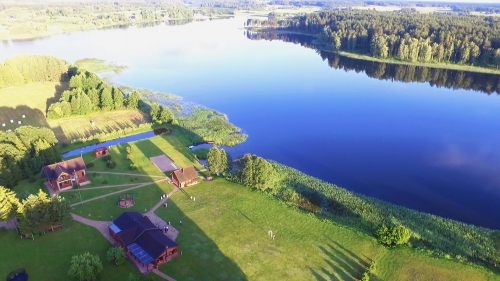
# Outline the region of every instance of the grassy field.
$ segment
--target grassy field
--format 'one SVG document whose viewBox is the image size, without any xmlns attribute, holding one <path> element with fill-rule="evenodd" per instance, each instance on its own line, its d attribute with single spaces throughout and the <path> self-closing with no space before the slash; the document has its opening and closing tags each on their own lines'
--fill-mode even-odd
<svg viewBox="0 0 500 281">
<path fill-rule="evenodd" d="M 45 116 L 47 108 L 50 104 L 59 100 L 63 91 L 68 90 L 68 83 L 59 83 L 47 82 L 0 89 L 0 124 L 5 124 L 5 127 L 0 127 L 0 130 L 14 130 L 19 127 L 25 125 L 30 125 L 38 127 L 47 127 L 52 129 L 57 139 L 61 142 L 69 142 L 70 140 L 82 138 L 101 133 L 107 133 L 118 130 L 128 128 L 137 128 L 140 124 L 150 122 L 150 119 L 148 115 L 136 110 L 126 110 L 103 113 L 98 113 L 87 116 L 75 117 L 53 120 L 46 120 Z M 96 125 L 92 126 L 90 121 L 94 121 Z M 21 117 L 25 114 L 25 118 Z M 21 124 L 17 123 L 21 120 Z M 12 124 L 10 120 L 14 121 Z"/>
<path fill-rule="evenodd" d="M 83 155 L 83 159 L 87 163 L 93 160 L 94 166 L 88 169 L 89 175 L 94 171 L 127 173 L 138 174 L 143 174 L 155 176 L 164 176 L 165 174 L 159 171 L 157 167 L 149 160 L 149 157 L 165 154 L 171 159 L 180 167 L 184 167 L 193 165 L 197 168 L 203 168 L 190 149 L 185 146 L 173 135 L 160 135 L 148 139 L 132 142 L 125 145 L 112 146 L 109 151 L 113 161 L 117 164 L 115 168 L 111 169 L 107 167 L 105 162 L 101 159 L 95 160 L 93 153 L 87 153 Z M 126 159 L 127 154 L 126 147 L 130 146 L 132 150 L 131 155 L 131 160 Z M 130 170 L 129 167 L 132 163 L 139 165 L 139 170 Z"/>
<path fill-rule="evenodd" d="M 186 189 L 187 194 L 178 191 L 168 202 L 168 207 L 158 209 L 155 214 L 172 223 L 180 232 L 177 241 L 183 254 L 159 269 L 177 280 L 359 280 L 367 265 L 374 259 L 377 264 L 372 280 L 500 280 L 500 276 L 482 268 L 466 265 L 454 260 L 440 259 L 405 247 L 389 249 L 380 245 L 374 238 L 301 211 L 271 197 L 217 177 L 214 181 L 204 182 Z M 109 244 L 97 231 L 74 222 L 73 225 L 35 240 L 20 240 L 11 232 L 0 233 L 0 242 L 4 245 L 14 245 L 0 252 L 0 259 L 4 261 L 9 254 L 16 257 L 0 265 L 0 273 L 24 266 L 35 280 L 65 280 L 71 255 L 86 251 L 97 253 L 104 259 L 104 254 Z M 110 152 L 118 167 L 111 170 L 105 167 L 105 162 L 99 159 L 94 161 L 95 166 L 87 171 L 93 181 L 93 171 L 127 172 L 164 176 L 147 158 L 165 153 L 179 165 L 198 165 L 191 151 L 174 136 L 162 135 L 149 139 L 130 143 L 132 160 L 126 160 L 126 145 L 111 147 Z M 72 207 L 72 213 L 94 220 L 113 220 L 125 210 L 117 207 L 117 194 Z M 174 190 L 166 181 L 128 191 L 134 195 L 136 205 L 126 211 L 147 212 L 160 200 L 160 196 Z M 120 267 L 105 265 L 105 273 L 101 274 L 98 280 L 116 280 L 136 270 L 129 264 Z M 80 189 L 62 193 L 65 198 L 77 194 L 84 200 L 122 190 L 130 187 L 89 190 Z M 14 190 L 23 198 L 26 191 L 33 193 L 37 191 L 43 179 L 31 184 L 24 180 Z M 110 183 L 124 183 L 137 176 L 113 178 L 102 174 L 96 183 L 105 177 Z M 127 169 L 131 162 L 138 164 L 140 168 L 134 172 Z M 82 155 L 86 161 L 94 160 L 93 154 Z M 81 198 L 73 198 L 70 203 L 78 203 Z M 275 236 L 274 240 L 269 235 L 270 229 Z M 190 200 L 189 196 L 194 196 L 196 201 Z M 144 180 L 155 180 L 146 176 Z"/>
<path fill-rule="evenodd" d="M 83 217 L 95 220 L 109 221 L 118 217 L 123 211 L 137 211 L 143 213 L 147 212 L 159 202 L 161 195 L 170 193 L 173 189 L 172 186 L 165 182 L 161 182 L 161 183 L 150 185 L 129 191 L 126 193 L 132 193 L 135 201 L 135 205 L 125 210 L 117 206 L 118 195 L 113 195 L 72 207 L 72 212 Z M 94 195 L 98 196 L 106 192 L 96 191 L 88 191 L 81 191 L 82 197 L 85 196 L 84 192 L 94 192 Z M 118 190 L 108 190 L 107 193 L 109 193 Z M 79 200 L 75 200 L 71 203 L 78 203 Z M 97 195 L 96 193 L 102 193 Z"/>
<path fill-rule="evenodd" d="M 109 133 L 118 130 L 131 127 L 136 129 L 140 124 L 150 122 L 150 117 L 146 114 L 136 110 L 123 110 L 119 111 L 115 111 L 102 113 L 96 113 L 91 115 L 78 117 L 78 116 L 52 120 L 47 120 L 50 127 L 54 132 L 57 139 L 62 142 L 68 142 L 74 139 L 82 138 L 101 133 Z M 95 122 L 95 126 L 90 125 L 93 120 Z"/>
<path fill-rule="evenodd" d="M 196 197 L 195 203 L 182 193 L 176 193 L 169 204 L 168 208 L 161 208 L 155 213 L 165 220 L 172 221 L 180 231 L 178 242 L 184 254 L 160 269 L 177 280 L 351 280 L 360 279 L 366 265 L 372 260 L 377 260 L 376 272 L 371 280 L 500 280 L 500 276 L 475 267 L 469 266 L 454 261 L 433 258 L 406 248 L 388 249 L 380 245 L 372 238 L 322 220 L 289 207 L 274 199 L 222 179 L 217 179 L 211 182 L 205 182 L 187 189 L 188 194 Z M 271 239 L 268 234 L 269 229 L 273 231 L 275 239 Z M 183 225 L 179 226 L 178 220 L 182 220 Z"/>
<path fill-rule="evenodd" d="M 59 100 L 63 91 L 68 89 L 68 83 L 61 83 L 47 82 L 45 83 L 39 83 L 0 89 L 0 123 L 5 123 L 6 127 L 0 127 L 1 130 L 13 130 L 20 126 L 29 125 L 40 127 L 49 127 L 45 119 L 45 115 L 49 104 Z M 18 125 L 17 121 L 21 121 L 22 123 Z M 10 123 L 10 120 L 14 120 L 14 123 Z M 26 118 L 21 118 L 24 114 Z"/>
<path fill-rule="evenodd" d="M 136 276 L 140 275 L 138 271 L 131 263 L 127 262 L 120 266 L 117 266 L 106 261 L 106 252 L 111 245 L 96 229 L 76 222 L 74 222 L 69 225 L 52 233 L 39 237 L 34 240 L 21 240 L 15 231 L 6 231 L 0 228 L 0 243 L 2 246 L 0 253 L 0 275 L 3 278 L 11 271 L 18 268 L 25 268 L 29 276 L 29 280 L 47 281 L 71 280 L 67 273 L 70 267 L 71 256 L 88 252 L 99 255 L 104 267 L 96 280 L 127 280 L 129 274 L 132 273 Z M 155 280 L 163 280 L 152 274 L 147 277 L 151 277 Z"/>
</svg>

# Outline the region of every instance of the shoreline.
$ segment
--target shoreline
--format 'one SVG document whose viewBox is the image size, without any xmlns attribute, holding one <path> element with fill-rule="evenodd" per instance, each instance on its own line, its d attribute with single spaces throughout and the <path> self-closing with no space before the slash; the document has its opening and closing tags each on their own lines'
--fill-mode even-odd
<svg viewBox="0 0 500 281">
<path fill-rule="evenodd" d="M 7 36 L 1 36 L 0 32 L 0 41 L 8 42 L 10 41 L 14 42 L 19 41 L 27 41 L 49 37 L 55 35 L 73 33 L 71 32 L 85 31 L 100 30 L 108 28 L 116 28 L 120 26 L 132 26 L 138 24 L 142 24 L 159 23 L 166 22 L 172 20 L 198 20 L 194 17 L 192 18 L 177 18 L 165 19 L 160 21 L 154 20 L 156 21 L 146 21 L 125 23 L 116 23 L 107 25 L 95 26 L 80 26 L 77 28 L 70 28 L 67 30 L 58 30 L 48 31 L 43 33 L 37 34 L 21 34 L 12 36 L 7 33 Z"/>
<path fill-rule="evenodd" d="M 477 66 L 454 64 L 440 63 L 433 63 L 415 62 L 401 61 L 393 58 L 387 59 L 382 59 L 361 54 L 342 51 L 338 51 L 330 49 L 321 44 L 318 40 L 317 35 L 301 32 L 293 31 L 279 30 L 267 28 L 259 28 L 245 27 L 244 29 L 254 32 L 266 32 L 280 34 L 295 34 L 311 36 L 316 38 L 311 43 L 318 47 L 318 49 L 326 52 L 338 54 L 338 55 L 350 58 L 381 63 L 405 65 L 425 67 L 431 68 L 435 68 L 460 71 L 473 72 L 479 73 L 500 75 L 500 69 L 488 68 L 481 67 Z"/>
</svg>

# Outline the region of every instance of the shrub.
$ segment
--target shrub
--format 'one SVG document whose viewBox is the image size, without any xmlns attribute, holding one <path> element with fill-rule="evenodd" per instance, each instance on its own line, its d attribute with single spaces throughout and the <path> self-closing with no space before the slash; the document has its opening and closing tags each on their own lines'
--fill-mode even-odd
<svg viewBox="0 0 500 281">
<path fill-rule="evenodd" d="M 94 167 L 94 163 L 92 162 L 88 163 L 86 165 L 87 168 L 91 168 Z"/>
<path fill-rule="evenodd" d="M 64 142 L 60 144 L 62 145 L 61 146 L 64 148 L 68 147 L 70 145 L 68 143 Z"/>
<path fill-rule="evenodd" d="M 406 244 L 409 240 L 411 236 L 410 230 L 401 225 L 391 227 L 387 227 L 384 223 L 377 231 L 377 234 L 381 243 L 388 246 Z"/>
<path fill-rule="evenodd" d="M 108 163 L 106 164 L 108 168 L 112 169 L 116 167 L 116 163 L 114 161 L 110 160 L 106 162 Z"/>
<path fill-rule="evenodd" d="M 103 161 L 107 162 L 111 160 L 111 158 L 112 158 L 110 154 L 107 155 L 103 157 L 102 156 Z"/>
<path fill-rule="evenodd" d="M 88 252 L 81 255 L 77 255 L 72 257 L 71 261 L 71 265 L 70 269 L 68 273 L 70 276 L 75 278 L 79 280 L 92 280 L 96 278 L 98 274 L 102 271 L 103 268 L 102 263 L 98 255 L 92 255 Z"/>
<path fill-rule="evenodd" d="M 131 158 L 130 154 L 127 154 L 126 158 L 127 160 L 131 160 Z"/>
<path fill-rule="evenodd" d="M 102 184 L 108 184 L 108 180 L 104 180 L 103 182 L 102 180 Z"/>
<path fill-rule="evenodd" d="M 371 261 L 370 265 L 365 269 L 365 271 L 362 276 L 361 281 L 368 281 L 370 280 L 370 276 L 373 272 L 375 269 L 375 261 Z"/>
<path fill-rule="evenodd" d="M 126 257 L 124 252 L 122 248 L 120 247 L 112 247 L 108 249 L 107 254 L 107 259 L 109 262 L 113 262 L 117 265 L 121 265 L 122 263 L 126 261 Z"/>
<path fill-rule="evenodd" d="M 126 147 L 126 152 L 129 154 L 131 154 L 132 150 L 132 148 L 130 145 Z"/>
<path fill-rule="evenodd" d="M 137 170 L 138 169 L 138 165 L 136 164 L 130 164 L 129 168 L 131 169 L 129 170 Z"/>
</svg>

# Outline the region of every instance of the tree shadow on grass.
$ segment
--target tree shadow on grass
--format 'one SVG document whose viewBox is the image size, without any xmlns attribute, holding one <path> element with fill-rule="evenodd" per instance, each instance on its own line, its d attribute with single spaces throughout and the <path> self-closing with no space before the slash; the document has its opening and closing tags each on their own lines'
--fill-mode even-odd
<svg viewBox="0 0 500 281">
<path fill-rule="evenodd" d="M 21 105 L 14 108 L 12 107 L 0 107 L 0 124 L 5 124 L 5 126 L 0 127 L 0 129 L 5 131 L 10 130 L 14 131 L 17 128 L 21 126 L 26 126 L 28 125 L 36 127 L 43 127 L 50 128 L 46 120 L 44 113 L 38 109 L 31 108 L 27 106 Z M 18 123 L 20 120 L 21 124 Z M 25 116 L 23 119 L 23 115 Z"/>
<path fill-rule="evenodd" d="M 367 262 L 338 243 L 332 240 L 333 244 L 319 245 L 318 247 L 323 254 L 325 263 L 329 265 L 320 270 L 310 269 L 310 271 L 316 280 L 322 281 L 325 280 L 357 280 L 361 278 L 369 262 Z"/>
<path fill-rule="evenodd" d="M 54 91 L 55 89 L 54 96 L 52 97 L 47 99 L 46 102 L 46 106 L 45 111 L 47 112 L 50 105 L 54 103 L 59 102 L 63 92 L 69 89 L 69 84 L 67 81 L 66 83 L 62 83 L 58 85 L 56 85 Z"/>
<path fill-rule="evenodd" d="M 173 226 L 180 231 L 176 242 L 180 247 L 181 255 L 160 268 L 161 271 L 177 280 L 189 280 L 220 281 L 228 280 L 233 281 L 248 279 L 236 263 L 230 258 L 223 254 L 215 242 L 207 236 L 201 228 L 193 221 L 173 202 L 169 200 L 168 207 L 158 209 L 155 213 L 160 217 L 166 221 L 170 221 Z M 182 220 L 182 226 L 179 224 Z M 254 261 L 258 263 L 263 261 Z"/>
</svg>

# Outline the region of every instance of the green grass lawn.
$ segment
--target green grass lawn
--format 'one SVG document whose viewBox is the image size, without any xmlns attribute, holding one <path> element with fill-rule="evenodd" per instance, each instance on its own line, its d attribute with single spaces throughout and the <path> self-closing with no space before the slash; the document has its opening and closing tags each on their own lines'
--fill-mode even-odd
<svg viewBox="0 0 500 281">
<path fill-rule="evenodd" d="M 142 174 L 156 176 L 164 176 L 165 174 L 159 171 L 157 167 L 149 160 L 149 157 L 165 154 L 175 162 L 180 167 L 184 167 L 193 165 L 197 168 L 202 168 L 202 166 L 195 157 L 191 150 L 185 146 L 174 136 L 165 135 L 155 136 L 155 137 L 112 147 L 109 150 L 112 160 L 117 164 L 115 168 L 111 169 L 106 166 L 106 162 L 101 159 L 95 160 L 93 153 L 87 153 L 83 155 L 84 161 L 87 163 L 93 160 L 94 167 L 87 169 L 90 175 L 92 171 L 107 172 L 116 172 L 123 173 Z M 125 148 L 130 145 L 132 149 L 131 160 L 126 159 L 127 153 Z M 136 170 L 128 169 L 132 163 L 137 164 L 140 168 Z"/>
<path fill-rule="evenodd" d="M 156 156 L 160 155 L 165 154 L 180 167 L 185 167 L 193 165 L 199 169 L 203 168 L 194 155 L 191 150 L 184 145 L 182 143 L 176 136 L 170 135 L 161 135 L 149 139 L 138 141 L 134 143 L 145 156 L 150 157 Z"/>
<path fill-rule="evenodd" d="M 500 277 L 486 270 L 443 259 L 438 259 L 404 248 L 390 250 L 380 245 L 372 238 L 289 207 L 285 204 L 270 197 L 222 179 L 217 179 L 211 182 L 204 182 L 186 189 L 190 196 L 196 196 L 196 203 L 180 192 L 174 195 L 167 208 L 161 208 L 155 213 L 165 220 L 170 221 L 180 230 L 178 241 L 183 255 L 159 269 L 178 280 L 351 280 L 360 279 L 364 269 L 372 259 L 377 261 L 377 269 L 372 280 L 500 280 Z M 267 233 L 271 229 L 276 237 L 272 240 Z M 179 220 L 183 220 L 183 225 L 179 227 Z"/>
<path fill-rule="evenodd" d="M 44 192 L 48 193 L 47 189 L 45 188 L 44 183 L 46 180 L 46 178 L 42 178 L 36 177 L 36 181 L 32 183 L 30 183 L 28 179 L 20 181 L 12 190 L 16 193 L 17 197 L 21 200 L 26 198 L 28 193 L 30 194 L 34 194 L 38 193 L 41 188 Z"/>
<path fill-rule="evenodd" d="M 165 182 L 151 185 L 128 191 L 133 194 L 135 202 L 135 206 L 125 209 L 123 209 L 117 206 L 117 195 L 113 195 L 72 207 L 72 212 L 83 217 L 91 219 L 108 221 L 117 218 L 123 211 L 137 211 L 143 213 L 148 211 L 160 201 L 160 195 L 167 194 L 173 190 L 172 186 Z M 85 192 L 93 192 L 89 190 L 90 191 L 81 192 L 83 198 Z M 108 190 L 108 194 L 114 190 Z M 101 191 L 95 192 L 100 193 Z"/>
<path fill-rule="evenodd" d="M 39 237 L 34 240 L 27 239 L 22 241 L 15 231 L 10 231 L 0 230 L 0 243 L 1 247 L 0 254 L 0 275 L 3 279 L 11 271 L 18 268 L 25 268 L 29 276 L 29 280 L 46 281 L 73 280 L 68 276 L 68 272 L 72 256 L 86 252 L 99 255 L 104 267 L 96 280 L 127 280 L 129 274 L 132 273 L 136 276 L 141 276 L 140 272 L 128 261 L 119 267 L 106 261 L 106 252 L 111 245 L 96 229 L 76 222 L 74 222 L 69 225 L 52 233 Z M 155 280 L 163 280 L 153 274 L 147 275 Z"/>
<path fill-rule="evenodd" d="M 105 195 L 122 190 L 126 190 L 135 186 L 124 186 L 122 187 L 110 188 L 94 189 L 90 189 L 90 190 L 82 188 L 78 189 L 73 189 L 66 192 L 61 192 L 60 195 L 68 200 L 72 204 L 78 203 L 82 201 L 88 200 L 102 195 Z M 117 195 L 109 195 L 114 198 L 116 203 L 119 194 Z M 124 191 L 124 193 L 130 193 L 134 194 L 134 189 L 129 191 Z M 80 199 L 81 196 L 81 201 Z"/>
</svg>

